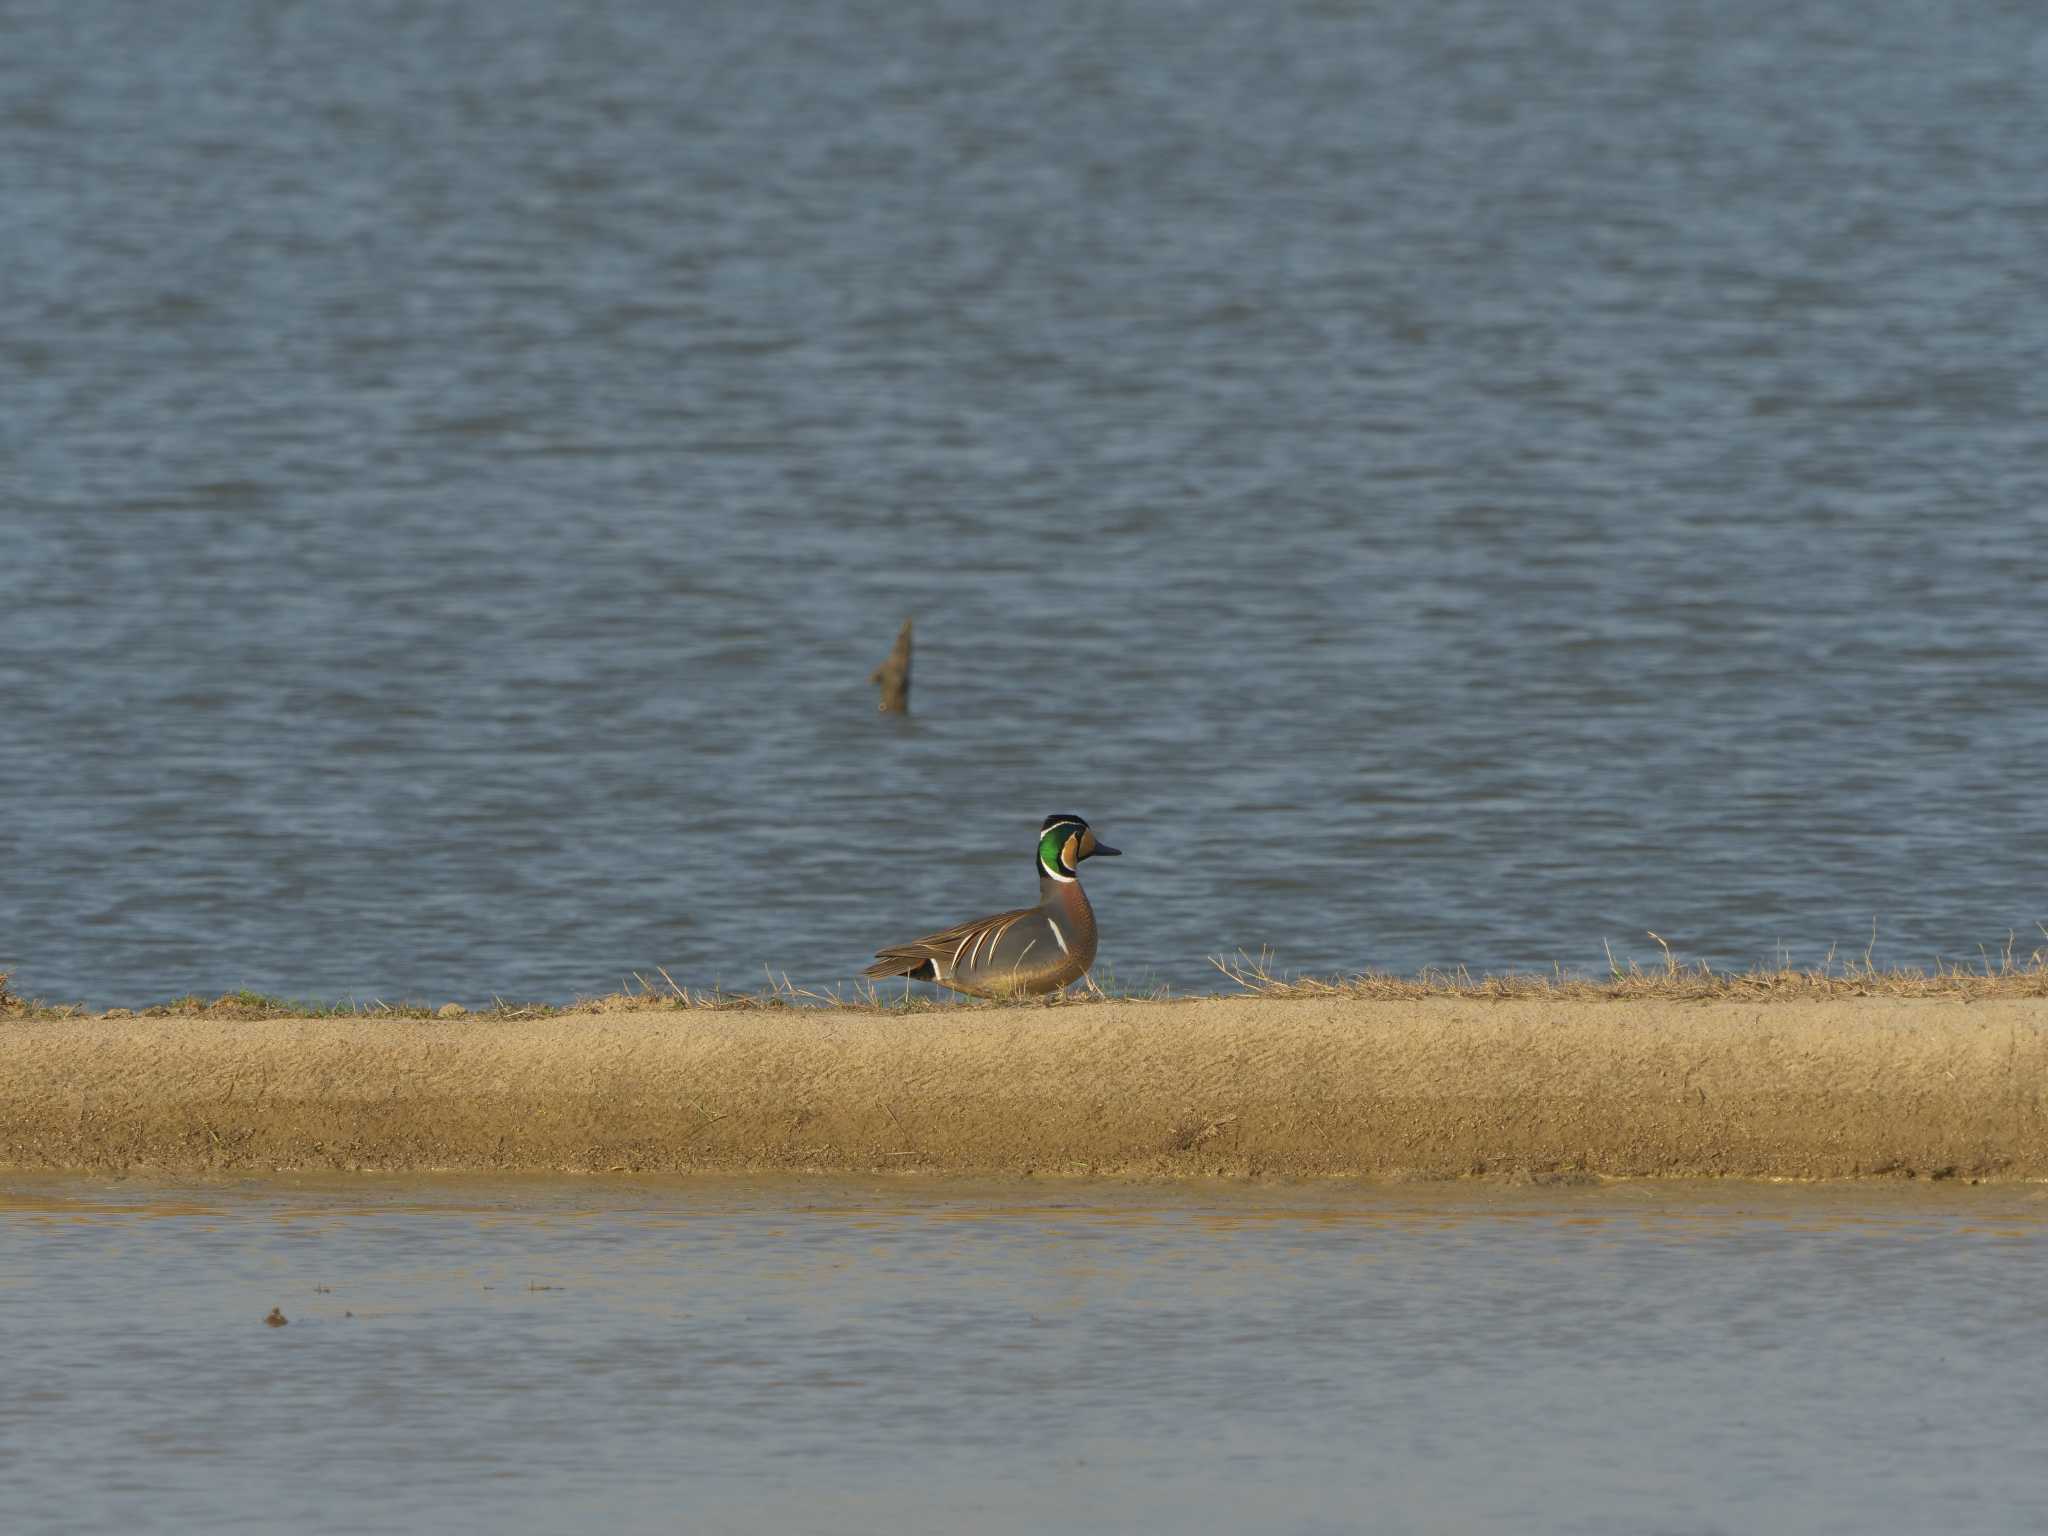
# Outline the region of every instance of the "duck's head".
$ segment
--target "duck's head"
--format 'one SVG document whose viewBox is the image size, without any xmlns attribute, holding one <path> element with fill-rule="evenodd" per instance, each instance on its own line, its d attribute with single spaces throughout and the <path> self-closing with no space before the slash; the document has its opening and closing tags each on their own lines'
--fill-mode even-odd
<svg viewBox="0 0 2048 1536">
<path fill-rule="evenodd" d="M 1118 856 L 1121 850 L 1099 842 L 1087 823 L 1079 816 L 1056 814 L 1046 818 L 1042 825 L 1037 847 L 1037 863 L 1041 874 L 1056 881 L 1067 882 L 1077 878 L 1079 862 L 1093 856 Z"/>
</svg>

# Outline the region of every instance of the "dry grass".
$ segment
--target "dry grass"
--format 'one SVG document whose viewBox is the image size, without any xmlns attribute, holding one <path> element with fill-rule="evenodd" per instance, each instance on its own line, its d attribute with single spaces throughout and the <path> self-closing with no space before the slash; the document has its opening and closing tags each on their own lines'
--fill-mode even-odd
<svg viewBox="0 0 2048 1536">
<path fill-rule="evenodd" d="M 1003 1007 L 1060 1007 L 1141 996 L 1167 1000 L 1163 989 L 1141 994 L 1102 989 L 1089 977 L 1069 996 L 980 1001 L 908 989 L 884 991 L 863 978 L 848 990 L 799 988 L 785 975 L 766 974 L 761 989 L 689 988 L 676 983 L 665 969 L 656 968 L 657 982 L 635 972 L 621 980 L 620 991 L 561 1004 L 512 1002 L 496 996 L 489 1007 L 471 1010 L 460 1005 L 381 1000 L 307 1001 L 241 990 L 212 998 L 189 995 L 145 1007 L 108 1009 L 104 1017 L 191 1017 L 257 1021 L 283 1019 L 353 1017 L 427 1020 L 453 1017 L 522 1020 L 574 1014 L 662 1011 L 710 1011 L 828 1009 L 881 1013 L 917 1013 L 964 1006 Z M 89 1007 L 20 998 L 6 991 L 7 973 L 0 973 L 0 1016 L 46 1018 L 91 1016 Z"/>
<path fill-rule="evenodd" d="M 1474 975 L 1465 969 L 1425 971 L 1411 978 L 1373 970 L 1325 978 L 1275 975 L 1269 954 L 1209 957 L 1218 971 L 1249 994 L 1273 998 L 1339 997 L 1402 1000 L 1437 998 L 1504 999 L 1720 1001 L 1802 1001 L 1866 997 L 1959 999 L 2048 997 L 2048 945 L 2020 954 L 2015 934 L 1998 950 L 1983 949 L 1977 966 L 1937 963 L 1933 969 L 1877 966 L 1869 949 L 1859 959 L 1839 960 L 1832 949 L 1818 967 L 1716 971 L 1705 963 L 1683 964 L 1665 940 L 1650 932 L 1664 952 L 1664 966 L 1646 969 L 1631 961 L 1625 966 L 1610 957 L 1605 977 L 1578 977 L 1561 972 Z"/>
<path fill-rule="evenodd" d="M 1610 960 L 1606 976 L 1586 977 L 1563 972 L 1474 974 L 1462 967 L 1404 976 L 1373 970 L 1322 977 L 1275 972 L 1271 952 L 1209 957 L 1219 974 L 1247 994 L 1268 998 L 1649 1000 L 1774 1002 L 1866 997 L 1959 999 L 2048 997 L 2048 943 L 2021 954 L 2014 934 L 1998 949 L 1982 948 L 1976 965 L 1937 963 L 1933 969 L 1877 966 L 1868 948 L 1861 957 L 1840 961 L 1833 951 L 1815 968 L 1716 972 L 1704 962 L 1684 964 L 1662 938 L 1649 934 L 1665 952 L 1661 968 Z M 586 1013 L 823 1009 L 896 1014 L 967 1008 L 1072 1007 L 1117 1001 L 1193 1002 L 1198 995 L 1100 986 L 1089 976 L 1069 995 L 1003 1000 L 981 1000 L 857 981 L 848 990 L 803 988 L 770 973 L 758 991 L 684 987 L 658 967 L 655 981 L 634 972 L 615 993 L 559 1004 L 509 1002 L 498 997 L 485 1009 L 376 999 L 318 1003 L 239 990 L 210 999 L 190 995 L 140 1009 L 109 1009 L 107 1017 L 200 1017 L 257 1021 L 291 1018 L 531 1019 Z M 9 974 L 0 971 L 0 1017 L 66 1018 L 91 1014 L 84 1006 L 25 999 L 8 990 Z"/>
</svg>

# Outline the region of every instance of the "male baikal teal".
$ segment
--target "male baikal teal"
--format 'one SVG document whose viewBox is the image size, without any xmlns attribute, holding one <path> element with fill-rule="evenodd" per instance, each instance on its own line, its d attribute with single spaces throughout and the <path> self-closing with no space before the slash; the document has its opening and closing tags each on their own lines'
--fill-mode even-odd
<svg viewBox="0 0 2048 1536">
<path fill-rule="evenodd" d="M 872 978 L 904 977 L 934 982 L 965 994 L 991 997 L 1059 991 L 1088 971 L 1098 950 L 1095 915 L 1079 879 L 1079 863 L 1092 856 L 1117 856 L 1120 850 L 1101 843 L 1082 817 L 1052 814 L 1042 823 L 1035 854 L 1041 901 L 1034 907 L 974 919 L 904 944 L 884 948 L 863 974 Z"/>
</svg>

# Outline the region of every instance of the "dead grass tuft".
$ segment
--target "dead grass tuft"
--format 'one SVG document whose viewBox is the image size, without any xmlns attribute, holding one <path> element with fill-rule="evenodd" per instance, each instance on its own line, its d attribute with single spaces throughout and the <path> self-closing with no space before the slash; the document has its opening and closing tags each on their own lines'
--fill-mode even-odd
<svg viewBox="0 0 2048 1536">
<path fill-rule="evenodd" d="M 1616 962 L 1609 948 L 1609 973 L 1597 978 L 1569 976 L 1559 968 L 1550 973 L 1473 974 L 1461 966 L 1454 970 L 1430 969 L 1410 978 L 1372 970 L 1326 978 L 1276 975 L 1270 952 L 1209 957 L 1212 965 L 1234 984 L 1259 997 L 1333 997 L 1403 1000 L 1440 998 L 1499 999 L 1722 1001 L 1803 1001 L 1868 997 L 1962 999 L 2048 997 L 2048 945 L 2019 955 L 2014 934 L 1998 952 L 1982 949 L 1978 966 L 1937 962 L 1933 969 L 1876 966 L 1870 949 L 1858 960 L 1839 961 L 1832 950 L 1818 967 L 1716 971 L 1704 962 L 1681 963 L 1666 940 L 1648 933 L 1664 952 L 1664 966 L 1651 968 Z"/>
<path fill-rule="evenodd" d="M 1208 957 L 1219 974 L 1246 993 L 1265 998 L 1488 999 L 1739 1001 L 1801 1001 L 1866 997 L 1959 999 L 2048 997 L 2048 943 L 2022 954 L 2012 933 L 2000 949 L 1981 948 L 1977 964 L 1937 962 L 1931 969 L 1878 966 L 1874 960 L 1875 936 L 1861 957 L 1840 962 L 1832 950 L 1818 967 L 1716 971 L 1704 962 L 1684 963 L 1661 935 L 1648 934 L 1665 956 L 1662 967 L 1617 962 L 1609 949 L 1609 971 L 1602 978 L 1572 975 L 1555 966 L 1550 973 L 1473 973 L 1465 968 L 1427 970 L 1409 977 L 1371 969 L 1323 977 L 1277 972 L 1270 951 Z M 886 992 L 865 977 L 844 990 L 798 987 L 784 974 L 764 973 L 763 987 L 748 991 L 684 987 L 659 966 L 654 981 L 638 973 L 622 978 L 619 992 L 560 1004 L 510 1002 L 494 996 L 490 1007 L 469 1011 L 458 1006 L 381 1000 L 307 1001 L 241 990 L 210 999 L 190 995 L 139 1009 L 110 1009 L 107 1017 L 200 1017 L 256 1021 L 309 1018 L 528 1020 L 591 1012 L 823 1010 L 902 1015 L 969 1009 L 1082 1007 L 1120 1001 L 1191 1002 L 1198 998 L 1156 985 L 1142 991 L 1100 984 L 1091 976 L 1064 995 L 985 1000 L 892 987 Z M 0 1017 L 57 1019 L 87 1015 L 90 1009 L 23 998 L 9 990 L 9 973 L 0 972 Z"/>
</svg>

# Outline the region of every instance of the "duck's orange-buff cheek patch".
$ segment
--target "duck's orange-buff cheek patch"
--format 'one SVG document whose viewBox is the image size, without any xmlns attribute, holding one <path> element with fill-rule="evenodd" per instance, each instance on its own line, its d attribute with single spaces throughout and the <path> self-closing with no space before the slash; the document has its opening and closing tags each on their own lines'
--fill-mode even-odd
<svg viewBox="0 0 2048 1536">
<path fill-rule="evenodd" d="M 1077 868 L 1080 843 L 1079 837 L 1070 836 L 1064 844 L 1062 854 L 1062 862 L 1065 867 L 1070 869 Z"/>
</svg>

